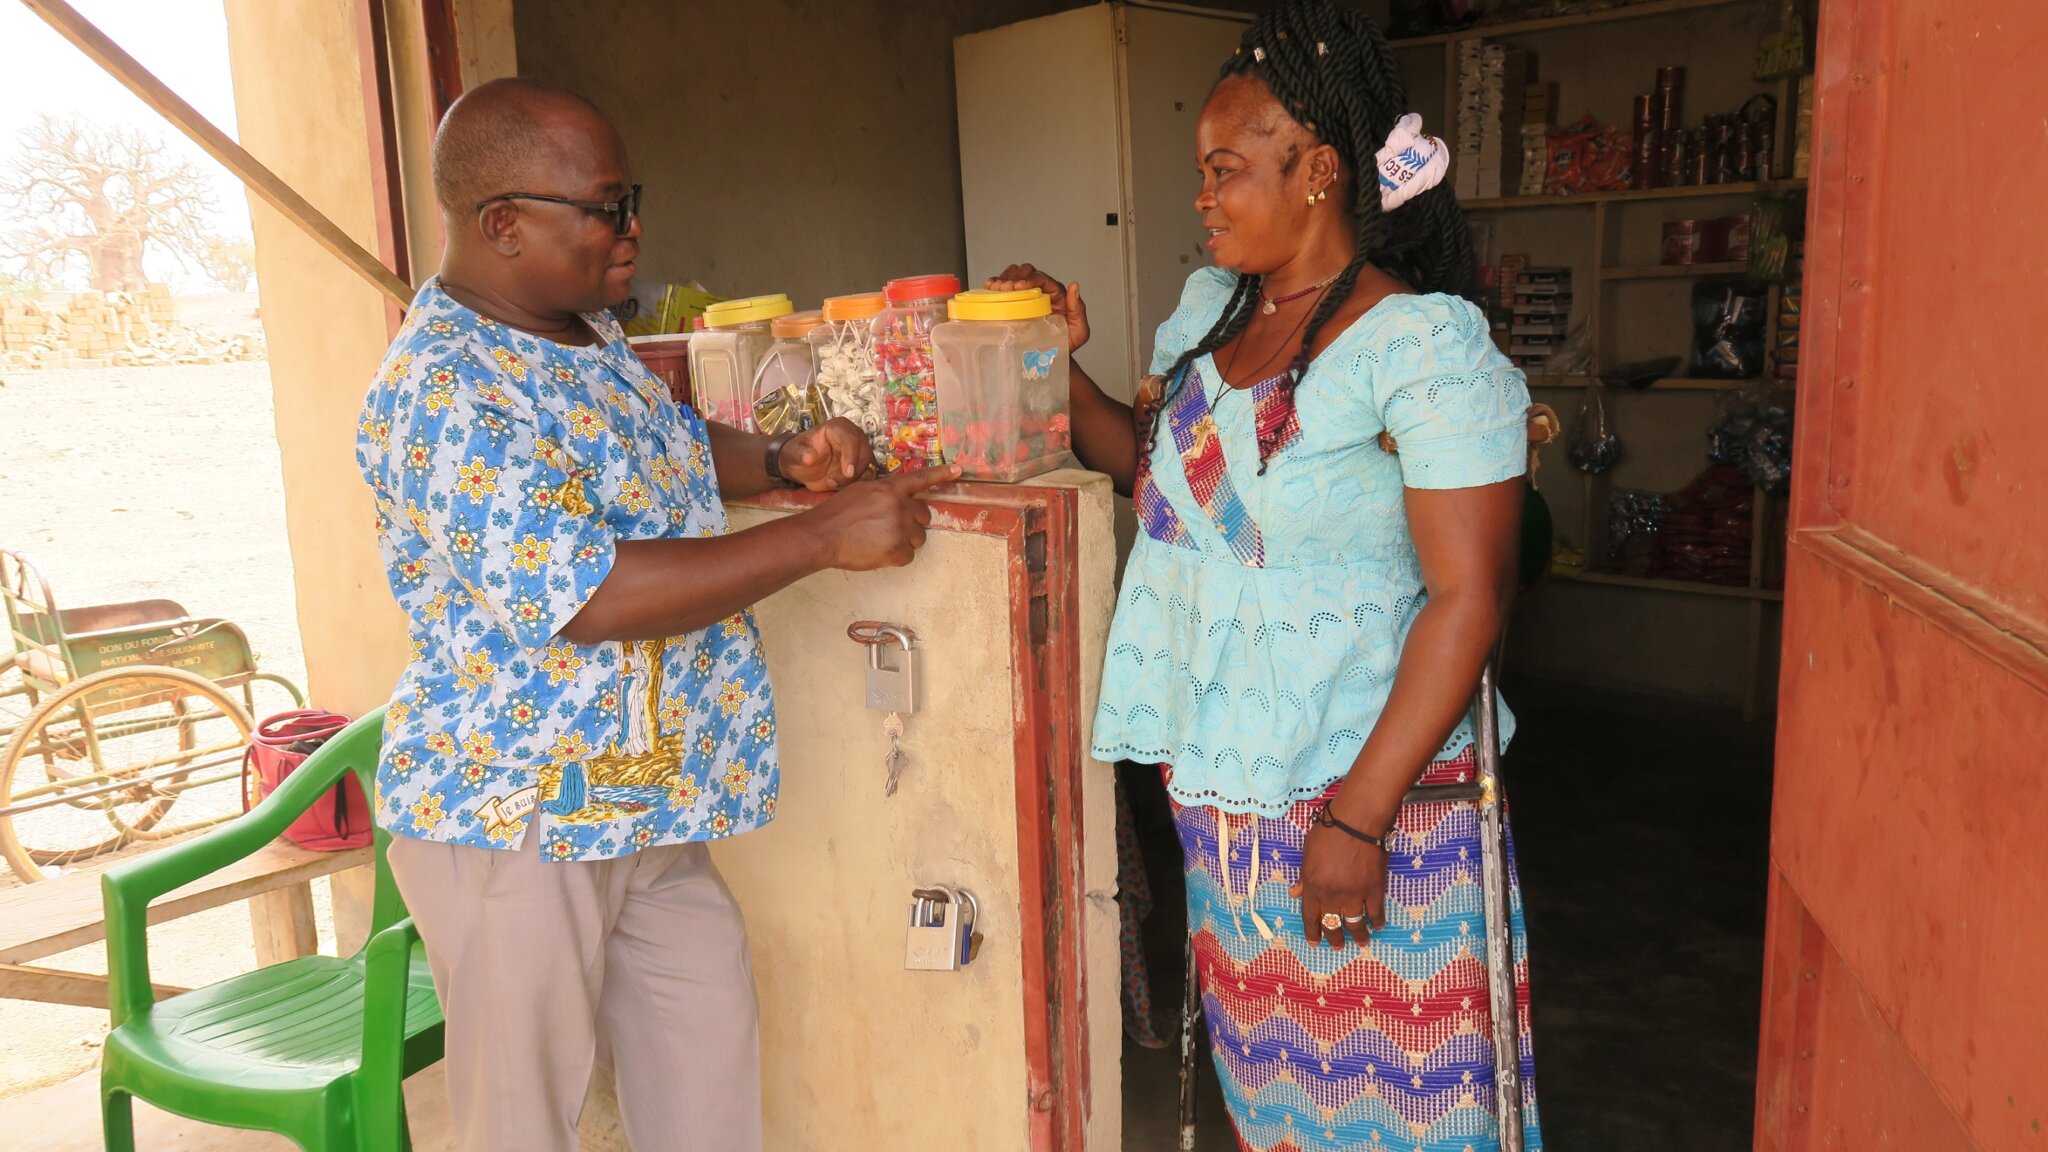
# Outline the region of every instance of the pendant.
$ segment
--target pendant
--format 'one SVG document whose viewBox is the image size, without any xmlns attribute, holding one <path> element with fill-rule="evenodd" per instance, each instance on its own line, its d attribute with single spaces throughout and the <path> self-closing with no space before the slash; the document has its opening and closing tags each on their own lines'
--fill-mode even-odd
<svg viewBox="0 0 2048 1152">
<path fill-rule="evenodd" d="M 1277 311 L 1277 305 L 1272 299 L 1268 299 L 1263 302 L 1262 312 L 1267 315 L 1274 315 Z"/>
</svg>

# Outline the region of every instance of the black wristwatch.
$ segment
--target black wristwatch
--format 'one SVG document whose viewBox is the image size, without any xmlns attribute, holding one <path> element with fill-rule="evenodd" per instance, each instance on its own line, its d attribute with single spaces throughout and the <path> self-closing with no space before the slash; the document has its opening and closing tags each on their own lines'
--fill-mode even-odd
<svg viewBox="0 0 2048 1152">
<path fill-rule="evenodd" d="M 797 433 L 785 433 L 772 437 L 767 444 L 764 461 L 765 471 L 770 480 L 779 485 L 792 488 L 799 486 L 783 473 L 780 458 L 783 451 L 792 440 L 796 438 Z"/>
</svg>

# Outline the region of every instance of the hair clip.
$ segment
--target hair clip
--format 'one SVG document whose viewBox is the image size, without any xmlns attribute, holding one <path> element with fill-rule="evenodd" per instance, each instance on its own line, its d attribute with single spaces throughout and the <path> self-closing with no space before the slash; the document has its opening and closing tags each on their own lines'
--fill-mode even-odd
<svg viewBox="0 0 2048 1152">
<path fill-rule="evenodd" d="M 1263 62 L 1265 58 L 1265 54 L 1262 47 L 1254 47 L 1254 58 L 1256 62 Z"/>
<path fill-rule="evenodd" d="M 1318 56 L 1326 56 L 1328 52 L 1327 44 L 1322 41 L 1318 41 L 1316 45 L 1316 52 Z"/>
</svg>

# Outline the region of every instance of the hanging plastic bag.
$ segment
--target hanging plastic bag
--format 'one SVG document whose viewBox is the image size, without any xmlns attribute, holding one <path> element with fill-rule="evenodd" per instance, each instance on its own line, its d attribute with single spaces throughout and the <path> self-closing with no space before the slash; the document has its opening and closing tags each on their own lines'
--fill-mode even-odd
<svg viewBox="0 0 2048 1152">
<path fill-rule="evenodd" d="M 1729 394 L 1718 403 L 1716 415 L 1708 431 L 1708 456 L 1714 463 L 1739 467 L 1755 487 L 1780 494 L 1789 488 L 1792 444 L 1792 411 L 1786 397 L 1763 386 Z"/>
<path fill-rule="evenodd" d="M 1621 445 L 1608 420 L 1605 385 L 1595 382 L 1588 385 L 1574 420 L 1572 431 L 1567 443 L 1567 456 L 1573 467 L 1586 474 L 1597 475 L 1610 469 L 1620 458 Z"/>
<path fill-rule="evenodd" d="M 1669 500 L 1663 494 L 1637 489 L 1616 488 L 1610 493 L 1609 514 L 1609 545 L 1615 571 L 1636 575 L 1646 566 L 1670 508 Z"/>
<path fill-rule="evenodd" d="M 1764 368 L 1765 296 L 1761 290 L 1741 283 L 1721 281 L 1696 284 L 1692 293 L 1695 333 L 1691 375 L 1701 378 L 1736 379 L 1760 376 Z"/>
</svg>

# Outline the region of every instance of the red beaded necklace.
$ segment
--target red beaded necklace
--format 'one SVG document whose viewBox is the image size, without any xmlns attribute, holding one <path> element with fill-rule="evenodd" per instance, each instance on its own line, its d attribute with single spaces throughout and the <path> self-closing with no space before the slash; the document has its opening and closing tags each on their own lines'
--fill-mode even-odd
<svg viewBox="0 0 2048 1152">
<path fill-rule="evenodd" d="M 1280 304 L 1287 303 L 1319 291 L 1331 285 L 1341 272 L 1296 292 L 1276 298 L 1267 296 L 1261 291 L 1262 306 L 1261 311 L 1268 316 L 1276 313 Z"/>
</svg>

